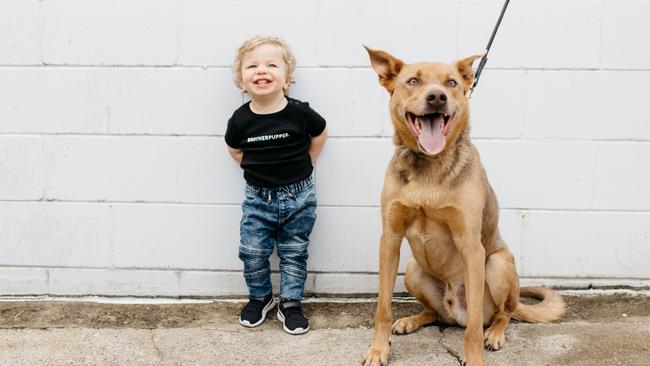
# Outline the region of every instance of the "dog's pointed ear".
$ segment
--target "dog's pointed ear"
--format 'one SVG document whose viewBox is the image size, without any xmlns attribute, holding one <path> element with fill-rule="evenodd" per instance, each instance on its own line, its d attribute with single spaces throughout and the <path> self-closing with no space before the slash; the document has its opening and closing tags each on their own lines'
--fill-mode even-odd
<svg viewBox="0 0 650 366">
<path fill-rule="evenodd" d="M 367 51 L 369 55 L 372 67 L 379 76 L 379 83 L 392 94 L 394 88 L 393 84 L 394 78 L 398 75 L 404 64 L 403 62 L 384 51 L 378 50 L 374 50 L 364 45 L 364 47 Z"/>
<path fill-rule="evenodd" d="M 463 78 L 465 89 L 469 90 L 473 84 L 475 75 L 472 66 L 475 61 L 480 58 L 484 56 L 486 52 L 484 52 L 461 59 L 454 62 L 454 64 Z"/>
</svg>

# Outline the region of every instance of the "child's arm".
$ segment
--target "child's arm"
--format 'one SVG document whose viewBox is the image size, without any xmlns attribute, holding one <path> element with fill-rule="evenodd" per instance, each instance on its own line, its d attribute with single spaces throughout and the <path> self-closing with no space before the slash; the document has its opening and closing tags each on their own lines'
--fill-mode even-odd
<svg viewBox="0 0 650 366">
<path fill-rule="evenodd" d="M 228 152 L 237 163 L 241 164 L 241 163 L 243 156 L 243 151 L 240 149 L 235 149 L 228 146 Z"/>
<path fill-rule="evenodd" d="M 327 135 L 327 129 L 325 128 L 320 135 L 311 138 L 311 143 L 309 151 L 309 154 L 311 158 L 312 164 L 316 165 L 315 164 L 316 160 L 322 149 L 324 145 Z"/>
</svg>

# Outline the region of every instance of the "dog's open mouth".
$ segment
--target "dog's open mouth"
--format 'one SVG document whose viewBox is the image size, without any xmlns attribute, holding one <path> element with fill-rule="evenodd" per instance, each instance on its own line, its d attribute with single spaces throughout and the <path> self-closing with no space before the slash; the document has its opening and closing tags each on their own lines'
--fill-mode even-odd
<svg viewBox="0 0 650 366">
<path fill-rule="evenodd" d="M 446 144 L 446 137 L 454 118 L 455 114 L 450 115 L 439 113 L 432 113 L 419 116 L 407 111 L 406 116 L 407 124 L 409 128 L 418 141 L 418 145 L 421 151 L 428 155 L 435 155 L 440 153 L 444 148 Z"/>
</svg>

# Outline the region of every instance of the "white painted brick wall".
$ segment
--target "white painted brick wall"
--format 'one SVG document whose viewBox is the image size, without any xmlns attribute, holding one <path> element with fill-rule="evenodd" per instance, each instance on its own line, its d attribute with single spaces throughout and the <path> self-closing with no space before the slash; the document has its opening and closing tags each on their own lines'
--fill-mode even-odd
<svg viewBox="0 0 650 366">
<path fill-rule="evenodd" d="M 572 0 L 570 1 L 513 1 L 509 10 L 508 19 L 503 22 L 503 27 L 500 31 L 499 40 L 495 43 L 493 56 L 491 62 L 491 67 L 522 68 L 548 68 L 591 69 L 599 67 L 601 36 L 602 1 L 586 0 Z M 481 12 L 480 16 L 485 17 L 487 12 Z"/>
<path fill-rule="evenodd" d="M 647 244 L 649 239 L 650 218 L 647 213 L 609 212 L 567 212 L 561 213 L 532 211 L 527 214 L 523 236 L 526 244 L 522 251 L 520 260 L 527 275 L 536 276 L 545 276 L 549 273 L 559 276 L 574 277 L 583 277 L 587 274 L 596 277 L 610 277 L 614 272 L 618 277 L 650 278 L 650 268 L 647 264 L 648 254 Z M 549 237 L 549 233 L 554 233 L 553 237 Z"/>
<path fill-rule="evenodd" d="M 179 63 L 185 65 L 196 65 L 223 66 L 232 64 L 237 49 L 243 40 L 254 34 L 271 34 L 281 37 L 291 44 L 296 57 L 302 66 L 310 66 L 317 65 L 318 44 L 314 41 L 319 33 L 317 19 L 319 1 L 285 0 L 281 5 L 273 2 L 256 1 L 252 2 L 233 0 L 220 1 L 202 0 L 179 1 L 178 31 L 179 37 L 178 43 Z"/>
<path fill-rule="evenodd" d="M 3 102 L 0 106 L 0 113 L 3 118 L 0 133 L 66 133 L 89 134 L 212 135 L 223 134 L 231 106 L 242 102 L 242 95 L 234 88 L 223 87 L 232 85 L 232 73 L 226 69 L 127 67 L 96 68 L 80 67 L 13 67 L 0 69 L 0 98 Z"/>
<path fill-rule="evenodd" d="M 23 64 L 37 64 L 41 63 L 41 50 L 39 46 L 40 36 L 40 9 L 38 1 L 27 1 L 14 0 L 0 2 L 0 51 L 0 63 L 4 65 Z"/>
<path fill-rule="evenodd" d="M 596 145 L 590 142 L 576 141 L 504 140 L 480 140 L 475 142 L 479 150 L 490 181 L 498 195 L 501 208 L 585 209 L 590 209 L 593 192 Z"/>
<path fill-rule="evenodd" d="M 631 140 L 650 140 L 650 130 L 646 113 L 640 113 L 639 107 L 646 104 L 649 93 L 647 87 L 650 82 L 650 72 L 646 71 L 531 71 L 527 73 L 526 108 L 528 112 L 525 117 L 525 135 L 530 138 L 543 139 Z M 580 96 L 575 94 L 579 90 Z"/>
<path fill-rule="evenodd" d="M 385 49 L 406 61 L 434 60 L 447 61 L 478 52 L 485 46 L 503 1 L 499 0 L 418 1 L 360 0 L 262 2 L 191 0 L 138 1 L 11 0 L 0 3 L 0 296 L 25 294 L 148 296 L 240 296 L 246 293 L 237 252 L 243 183 L 241 169 L 228 157 L 223 139 L 227 118 L 245 99 L 233 84 L 229 68 L 239 44 L 252 34 L 274 34 L 291 43 L 299 63 L 291 96 L 307 101 L 328 120 L 330 137 L 317 166 L 318 219 L 312 236 L 307 291 L 323 293 L 366 293 L 377 291 L 378 242 L 381 230 L 379 199 L 385 168 L 393 151 L 386 93 L 378 84 L 361 44 Z M 650 119 L 646 110 L 650 77 L 650 32 L 644 22 L 650 17 L 650 1 L 567 1 L 520 0 L 511 2 L 473 101 L 473 136 L 501 205 L 501 232 L 516 257 L 523 284 L 650 286 Z M 400 261 L 401 272 L 410 253 L 404 244 Z M 399 277 L 396 289 L 405 290 Z"/>
<path fill-rule="evenodd" d="M 40 2 L 42 34 L 41 40 L 44 64 L 99 65 L 173 65 L 177 62 L 178 42 L 178 2 L 174 0 L 145 0 L 134 3 L 128 0 L 106 1 L 63 0 Z"/>
<path fill-rule="evenodd" d="M 650 205 L 650 167 L 648 163 L 650 158 L 650 144 L 644 143 L 630 142 L 626 143 L 616 143 L 602 144 L 598 146 L 594 184 L 594 197 L 593 208 L 605 210 L 611 209 L 616 210 L 647 210 Z"/>
<path fill-rule="evenodd" d="M 647 70 L 650 63 L 650 55 L 648 43 L 650 36 L 650 29 L 644 25 L 643 21 L 650 13 L 650 3 L 646 1 L 610 1 L 604 1 L 603 6 L 601 56 L 601 68 Z"/>
</svg>

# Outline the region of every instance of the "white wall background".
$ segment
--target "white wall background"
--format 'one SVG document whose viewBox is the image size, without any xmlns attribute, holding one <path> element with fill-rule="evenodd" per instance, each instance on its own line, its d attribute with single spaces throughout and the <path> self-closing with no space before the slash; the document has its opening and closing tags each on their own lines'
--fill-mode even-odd
<svg viewBox="0 0 650 366">
<path fill-rule="evenodd" d="M 223 137 L 228 116 L 243 102 L 228 67 L 240 42 L 254 33 L 278 35 L 288 40 L 300 61 L 291 95 L 307 101 L 328 120 L 330 137 L 317 167 L 319 216 L 312 240 L 307 291 L 322 293 L 367 293 L 376 291 L 379 229 L 379 198 L 385 166 L 392 152 L 386 93 L 379 86 L 361 44 L 389 51 L 407 61 L 432 60 L 451 61 L 484 48 L 503 1 L 317 0 L 275 1 L 147 0 L 135 1 L 41 0 L 8 0 L 0 2 L 0 295 L 21 294 L 175 296 L 241 295 L 246 293 L 237 251 L 243 182 L 241 170 L 226 153 Z M 650 278 L 650 123 L 648 108 L 650 76 L 650 1 L 512 1 L 494 45 L 489 62 L 473 99 L 473 136 L 501 204 L 501 231 L 515 255 L 524 282 L 567 286 L 614 285 L 649 286 Z M 404 245 L 402 265 L 409 255 Z"/>
</svg>

